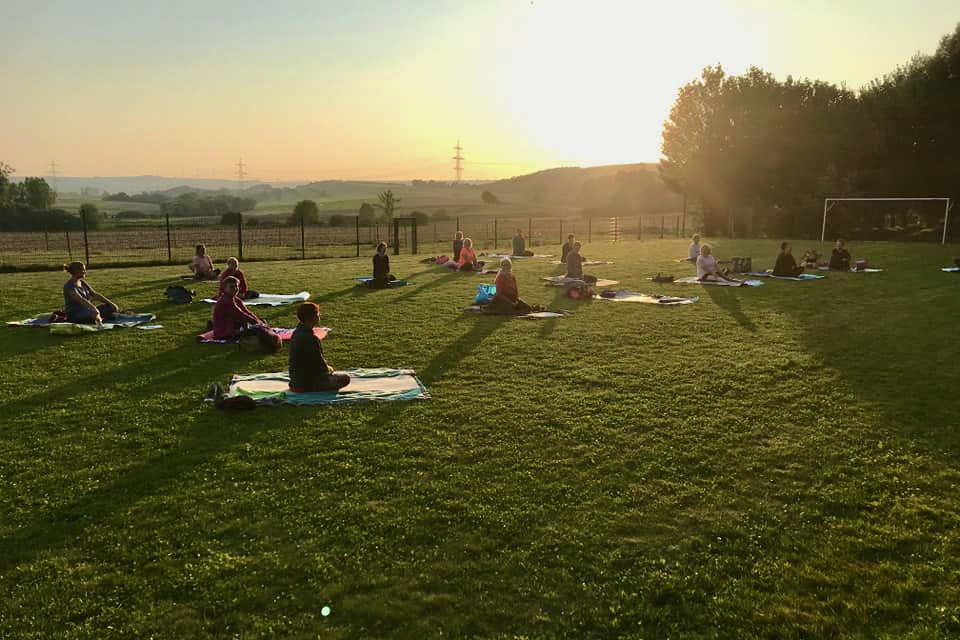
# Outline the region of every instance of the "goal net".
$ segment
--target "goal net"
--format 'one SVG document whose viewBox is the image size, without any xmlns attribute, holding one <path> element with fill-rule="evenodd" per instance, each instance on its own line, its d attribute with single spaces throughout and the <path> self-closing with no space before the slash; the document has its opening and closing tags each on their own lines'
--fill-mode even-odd
<svg viewBox="0 0 960 640">
<path fill-rule="evenodd" d="M 942 245 L 946 243 L 950 212 L 953 205 L 951 198 L 825 198 L 823 216 L 821 242 L 826 240 L 829 220 L 829 229 L 831 237 L 866 239 L 904 239 L 921 237 L 925 234 L 937 234 Z"/>
</svg>

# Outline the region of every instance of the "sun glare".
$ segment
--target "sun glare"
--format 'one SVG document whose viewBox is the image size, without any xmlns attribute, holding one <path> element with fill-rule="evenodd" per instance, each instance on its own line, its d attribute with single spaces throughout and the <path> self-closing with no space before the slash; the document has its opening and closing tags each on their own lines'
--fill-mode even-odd
<svg viewBox="0 0 960 640">
<path fill-rule="evenodd" d="M 657 160 L 661 128 L 680 86 L 694 78 L 705 65 L 720 62 L 733 72 L 745 67 L 760 45 L 761 36 L 748 19 L 723 3 L 688 3 L 602 2 L 554 2 L 533 4 L 514 32 L 504 35 L 503 90 L 532 145 L 564 164 L 589 165 Z"/>
</svg>

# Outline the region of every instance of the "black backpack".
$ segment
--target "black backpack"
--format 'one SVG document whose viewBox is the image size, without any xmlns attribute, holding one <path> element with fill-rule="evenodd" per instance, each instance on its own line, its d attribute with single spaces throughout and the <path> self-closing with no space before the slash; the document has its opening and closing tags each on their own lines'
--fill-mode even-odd
<svg viewBox="0 0 960 640">
<path fill-rule="evenodd" d="M 187 289 L 181 285 L 171 285 L 166 288 L 165 293 L 171 303 L 176 304 L 186 304 L 191 303 L 196 295 L 196 292 Z"/>
</svg>

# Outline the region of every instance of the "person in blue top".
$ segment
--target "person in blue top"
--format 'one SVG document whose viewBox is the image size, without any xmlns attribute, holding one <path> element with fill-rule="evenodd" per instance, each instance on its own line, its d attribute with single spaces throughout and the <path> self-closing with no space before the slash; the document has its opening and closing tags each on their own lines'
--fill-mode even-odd
<svg viewBox="0 0 960 640">
<path fill-rule="evenodd" d="M 63 285 L 64 301 L 64 310 L 69 322 L 87 324 L 94 323 L 99 324 L 106 320 L 111 320 L 118 311 L 117 305 L 102 295 L 93 290 L 84 279 L 86 268 L 83 262 L 75 261 L 62 267 L 72 277 Z"/>
</svg>

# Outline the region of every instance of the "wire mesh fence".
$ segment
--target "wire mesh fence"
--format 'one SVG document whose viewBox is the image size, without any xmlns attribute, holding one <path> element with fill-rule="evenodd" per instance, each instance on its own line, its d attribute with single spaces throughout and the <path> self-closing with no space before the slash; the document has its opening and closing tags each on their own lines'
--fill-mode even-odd
<svg viewBox="0 0 960 640">
<path fill-rule="evenodd" d="M 345 226 L 303 225 L 266 225 L 255 219 L 238 215 L 236 224 L 222 226 L 219 219 L 203 220 L 191 219 L 188 225 L 167 217 L 160 225 L 110 229 L 93 229 L 84 223 L 81 230 L 0 233 L 0 269 L 55 268 L 66 262 L 80 260 L 95 266 L 112 266 L 162 264 L 187 264 L 194 254 L 196 245 L 202 244 L 217 263 L 233 255 L 247 261 L 354 257 L 367 254 L 382 240 L 403 254 L 412 250 L 413 231 L 408 223 L 397 226 L 383 222 L 362 225 L 357 217 Z M 456 232 L 460 230 L 482 250 L 510 249 L 513 236 L 522 231 L 528 248 L 559 247 L 571 233 L 584 242 L 650 239 L 682 236 L 687 232 L 681 214 L 624 217 L 564 218 L 559 217 L 495 218 L 464 217 L 418 223 L 416 233 L 419 253 L 449 253 Z"/>
</svg>

